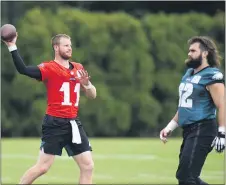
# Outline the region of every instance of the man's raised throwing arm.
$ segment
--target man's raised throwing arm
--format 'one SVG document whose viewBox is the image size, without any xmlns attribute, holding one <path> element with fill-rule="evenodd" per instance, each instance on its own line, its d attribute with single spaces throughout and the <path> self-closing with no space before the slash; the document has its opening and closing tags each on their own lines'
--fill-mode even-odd
<svg viewBox="0 0 226 185">
<path fill-rule="evenodd" d="M 33 78 L 38 79 L 36 80 L 41 80 L 41 73 L 40 69 L 36 66 L 26 66 L 23 61 L 23 60 L 20 55 L 17 49 L 16 43 L 17 37 L 17 35 L 11 42 L 7 42 L 3 41 L 6 45 L 8 48 L 10 53 L 11 53 L 13 60 L 14 64 L 16 68 L 19 73 L 30 77 Z"/>
</svg>

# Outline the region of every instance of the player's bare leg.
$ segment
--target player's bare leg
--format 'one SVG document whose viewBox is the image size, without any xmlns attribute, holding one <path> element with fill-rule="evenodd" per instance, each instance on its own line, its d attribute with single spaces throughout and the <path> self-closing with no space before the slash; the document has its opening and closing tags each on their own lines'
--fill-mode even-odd
<svg viewBox="0 0 226 185">
<path fill-rule="evenodd" d="M 46 173 L 49 169 L 54 161 L 55 155 L 46 154 L 42 151 L 40 151 L 39 157 L 37 163 L 35 165 L 25 172 L 25 173 L 22 177 L 19 183 L 20 184 L 31 184 L 40 176 Z"/>
<path fill-rule="evenodd" d="M 92 157 L 92 155 L 90 151 L 85 151 L 87 152 L 84 152 L 78 155 L 72 157 L 74 158 L 74 159 L 77 163 L 80 169 L 80 173 L 79 184 L 92 184 L 92 176 L 93 172 L 94 164 Z"/>
</svg>

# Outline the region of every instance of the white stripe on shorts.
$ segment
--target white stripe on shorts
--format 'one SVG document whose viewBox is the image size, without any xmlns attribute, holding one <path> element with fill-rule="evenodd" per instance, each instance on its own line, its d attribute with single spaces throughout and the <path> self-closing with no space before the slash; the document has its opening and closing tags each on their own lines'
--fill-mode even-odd
<svg viewBox="0 0 226 185">
<path fill-rule="evenodd" d="M 75 120 L 71 120 L 70 122 L 72 127 L 72 143 L 81 144 L 82 143 L 80 134 L 79 129 Z"/>
</svg>

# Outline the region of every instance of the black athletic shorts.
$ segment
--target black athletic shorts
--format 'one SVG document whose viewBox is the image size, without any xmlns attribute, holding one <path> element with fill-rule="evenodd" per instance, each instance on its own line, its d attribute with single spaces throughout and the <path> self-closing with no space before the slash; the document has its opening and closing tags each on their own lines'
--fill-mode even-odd
<svg viewBox="0 0 226 185">
<path fill-rule="evenodd" d="M 86 151 L 92 151 L 92 149 L 82 125 L 78 118 L 73 119 L 54 117 L 49 115 L 45 115 L 43 120 L 42 129 L 42 140 L 40 148 L 42 150 L 47 154 L 60 155 L 61 157 L 62 153 L 62 149 L 65 148 L 67 152 L 68 156 L 72 156 L 77 155 Z M 76 124 L 78 129 L 77 130 L 76 135 L 78 139 L 79 137 L 80 142 L 72 142 L 72 128 L 71 121 L 72 121 Z"/>
</svg>

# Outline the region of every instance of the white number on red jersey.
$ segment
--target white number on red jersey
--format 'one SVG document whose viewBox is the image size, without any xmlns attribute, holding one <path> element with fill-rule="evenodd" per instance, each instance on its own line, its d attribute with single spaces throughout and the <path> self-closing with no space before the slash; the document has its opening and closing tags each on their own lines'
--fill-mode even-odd
<svg viewBox="0 0 226 185">
<path fill-rule="evenodd" d="M 60 90 L 60 91 L 64 93 L 64 102 L 63 100 L 62 105 L 67 105 L 71 106 L 73 104 L 70 101 L 70 83 L 68 82 L 64 82 L 61 87 Z M 74 106 L 78 106 L 79 102 L 80 94 L 80 85 L 78 82 L 75 86 L 74 91 L 76 94 L 76 101 Z"/>
</svg>

